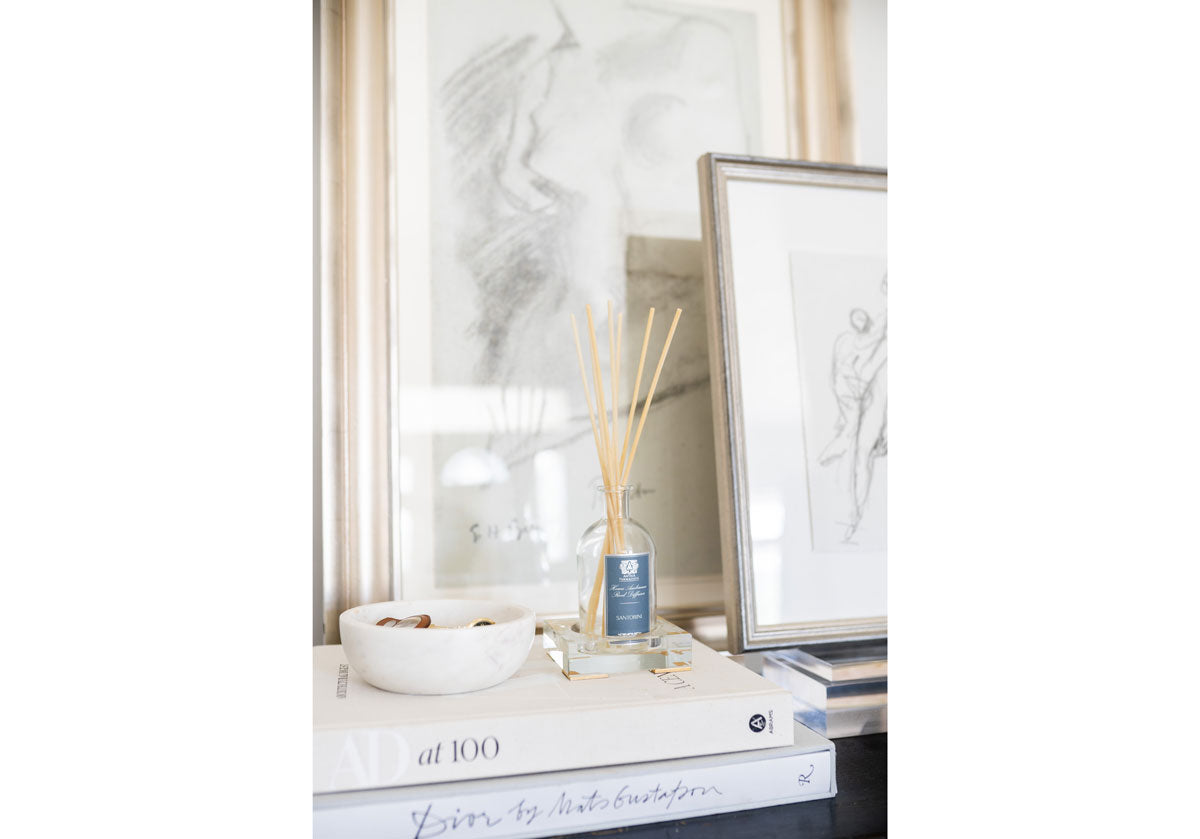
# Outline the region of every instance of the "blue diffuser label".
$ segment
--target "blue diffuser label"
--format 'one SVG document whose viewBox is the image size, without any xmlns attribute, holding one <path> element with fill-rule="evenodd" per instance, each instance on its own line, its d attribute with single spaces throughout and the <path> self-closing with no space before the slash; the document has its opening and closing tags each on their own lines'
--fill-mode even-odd
<svg viewBox="0 0 1200 839">
<path fill-rule="evenodd" d="M 611 636 L 642 634 L 650 631 L 649 608 L 649 553 L 605 555 L 605 634 Z"/>
</svg>

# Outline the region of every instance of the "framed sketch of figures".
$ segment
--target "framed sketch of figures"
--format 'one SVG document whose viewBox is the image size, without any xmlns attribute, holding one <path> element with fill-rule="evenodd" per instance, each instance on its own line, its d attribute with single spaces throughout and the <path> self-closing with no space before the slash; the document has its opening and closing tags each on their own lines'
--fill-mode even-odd
<svg viewBox="0 0 1200 839">
<path fill-rule="evenodd" d="M 699 161 L 705 239 L 710 358 L 728 631 L 731 650 L 740 651 L 799 643 L 885 636 L 887 552 L 887 355 L 886 170 L 726 155 L 708 154 Z"/>
<path fill-rule="evenodd" d="M 723 594 L 718 540 L 700 222 L 693 162 L 706 148 L 729 148 L 751 154 L 786 155 L 790 129 L 780 0 L 395 0 L 391 8 L 393 108 L 392 118 L 394 355 L 392 361 L 392 533 L 397 597 L 501 597 L 522 601 L 543 615 L 568 613 L 576 603 L 575 543 L 585 528 L 602 513 L 593 487 L 599 475 L 567 317 L 590 304 L 600 316 L 611 299 L 629 324 L 644 322 L 647 309 L 685 308 L 640 450 L 656 456 L 638 464 L 631 512 L 655 534 L 659 553 L 659 604 L 667 610 L 719 610 Z M 669 318 L 656 318 L 654 341 L 661 341 Z"/>
</svg>

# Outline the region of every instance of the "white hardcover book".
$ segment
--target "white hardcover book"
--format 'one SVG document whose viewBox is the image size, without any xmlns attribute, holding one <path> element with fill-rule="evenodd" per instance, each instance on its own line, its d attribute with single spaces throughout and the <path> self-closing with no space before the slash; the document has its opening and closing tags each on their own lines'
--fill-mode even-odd
<svg viewBox="0 0 1200 839">
<path fill-rule="evenodd" d="M 835 748 L 830 741 L 794 722 L 794 745 L 761 750 L 607 767 L 532 774 L 498 779 L 465 781 L 314 796 L 314 838 L 323 839 L 428 839 L 439 836 L 463 839 L 540 837 L 671 820 L 832 797 L 836 792 Z"/>
<path fill-rule="evenodd" d="M 314 793 L 321 793 L 522 774 L 722 753 L 791 745 L 793 736 L 791 697 L 784 689 L 696 642 L 691 671 L 660 674 L 641 672 L 583 681 L 568 681 L 542 649 L 536 647 L 518 673 L 498 686 L 477 692 L 440 696 L 401 695 L 374 688 L 361 679 L 348 664 L 340 645 L 314 647 Z"/>
</svg>

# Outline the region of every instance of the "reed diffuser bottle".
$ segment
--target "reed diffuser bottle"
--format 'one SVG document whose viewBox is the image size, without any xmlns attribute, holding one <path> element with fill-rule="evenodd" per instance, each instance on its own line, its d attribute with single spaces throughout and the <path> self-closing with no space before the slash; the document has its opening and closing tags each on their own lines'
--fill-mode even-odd
<svg viewBox="0 0 1200 839">
<path fill-rule="evenodd" d="M 629 516 L 630 486 L 603 486 L 599 489 L 606 514 L 587 528 L 578 542 L 577 555 L 579 582 L 579 631 L 590 636 L 603 636 L 611 640 L 648 633 L 654 625 L 656 616 L 655 545 L 648 531 Z"/>
<path fill-rule="evenodd" d="M 607 403 L 591 306 L 586 307 L 591 358 L 591 387 L 575 319 L 571 317 L 580 372 L 602 478 L 603 517 L 586 529 L 577 546 L 579 609 L 578 632 L 589 639 L 589 646 L 605 643 L 622 646 L 635 645 L 655 628 L 655 545 L 646 529 L 629 517 L 630 474 L 655 392 L 681 312 L 677 308 L 639 414 L 638 407 L 642 379 L 655 310 L 649 309 L 632 395 L 621 434 L 620 387 L 620 367 L 623 318 L 619 313 L 614 324 L 612 303 L 608 304 L 611 413 Z M 634 416 L 639 418 L 634 434 Z"/>
</svg>

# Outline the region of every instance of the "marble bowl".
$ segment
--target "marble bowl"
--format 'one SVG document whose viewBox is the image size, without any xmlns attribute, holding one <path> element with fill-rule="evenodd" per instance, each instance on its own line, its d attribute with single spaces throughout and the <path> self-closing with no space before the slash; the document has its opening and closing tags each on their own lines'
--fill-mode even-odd
<svg viewBox="0 0 1200 839">
<path fill-rule="evenodd" d="M 414 600 L 373 603 L 356 607 L 341 613 L 339 622 L 342 644 L 350 665 L 366 682 L 392 692 L 429 695 L 461 693 L 492 687 L 508 678 L 526 661 L 535 633 L 535 614 L 530 608 L 509 602 L 484 600 Z M 418 614 L 430 614 L 434 626 L 422 629 L 375 626 L 378 621 L 387 617 L 403 618 Z M 490 617 L 496 624 L 476 627 L 464 626 L 475 618 Z"/>
</svg>

